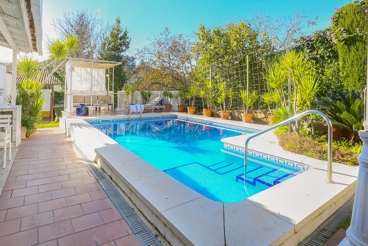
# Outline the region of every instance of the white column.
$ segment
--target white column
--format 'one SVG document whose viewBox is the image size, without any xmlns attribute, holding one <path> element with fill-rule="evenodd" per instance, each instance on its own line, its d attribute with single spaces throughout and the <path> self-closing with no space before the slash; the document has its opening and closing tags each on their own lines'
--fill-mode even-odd
<svg viewBox="0 0 368 246">
<path fill-rule="evenodd" d="M 368 185 L 367 187 L 368 181 L 368 131 L 364 130 L 359 132 L 359 135 L 363 143 L 363 148 L 361 153 L 358 158 L 359 165 L 359 170 L 355 195 L 353 209 L 352 214 L 352 218 L 350 226 L 347 231 L 346 238 L 339 245 L 359 246 L 364 245 L 368 245 Z"/>
<path fill-rule="evenodd" d="M 11 105 L 15 105 L 16 103 L 16 83 L 17 65 L 17 50 L 14 50 L 13 48 L 12 65 L 12 74 L 11 91 Z"/>
</svg>

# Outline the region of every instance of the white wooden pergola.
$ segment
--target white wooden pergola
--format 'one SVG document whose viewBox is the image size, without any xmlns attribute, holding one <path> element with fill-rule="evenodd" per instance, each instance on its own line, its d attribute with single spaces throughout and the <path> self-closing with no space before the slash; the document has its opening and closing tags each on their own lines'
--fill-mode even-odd
<svg viewBox="0 0 368 246">
<path fill-rule="evenodd" d="M 16 81 L 17 55 L 20 52 L 27 53 L 36 52 L 42 56 L 42 0 L 0 0 L 0 46 L 8 48 L 13 50 L 12 65 L 11 105 L 15 105 L 16 93 Z"/>
<path fill-rule="evenodd" d="M 71 113 L 74 111 L 73 106 L 73 95 L 90 95 L 92 100 L 92 95 L 110 95 L 114 109 L 114 101 L 113 97 L 114 85 L 114 67 L 122 64 L 122 62 L 95 60 L 76 58 L 72 58 L 67 62 L 65 67 L 66 75 L 66 79 L 64 94 L 65 92 L 64 103 L 64 108 L 67 112 Z M 110 76 L 109 69 L 112 69 L 112 93 L 109 91 L 106 91 L 106 78 L 109 84 L 110 80 Z M 109 90 L 110 87 L 108 83 L 107 89 Z"/>
</svg>

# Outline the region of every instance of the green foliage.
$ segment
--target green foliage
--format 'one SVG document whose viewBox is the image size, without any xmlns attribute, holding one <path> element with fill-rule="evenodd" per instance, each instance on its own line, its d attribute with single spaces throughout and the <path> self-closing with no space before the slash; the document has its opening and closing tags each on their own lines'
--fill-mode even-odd
<svg viewBox="0 0 368 246">
<path fill-rule="evenodd" d="M 54 105 L 64 105 L 64 91 L 54 91 Z"/>
<path fill-rule="evenodd" d="M 171 91 L 164 90 L 163 93 L 163 94 L 166 99 L 166 103 L 169 104 L 169 97 L 170 99 L 174 96 L 173 95 Z"/>
<path fill-rule="evenodd" d="M 188 100 L 191 101 L 191 107 L 194 107 L 195 105 L 195 96 L 196 98 L 198 91 L 197 93 L 197 89 L 195 85 L 192 85 L 189 89 L 185 95 Z"/>
<path fill-rule="evenodd" d="M 56 122 L 44 122 L 36 124 L 36 128 L 38 129 L 39 128 L 48 128 L 59 127 L 59 122 L 55 121 Z"/>
<path fill-rule="evenodd" d="M 256 101 L 257 101 L 258 97 L 256 91 L 249 92 L 245 90 L 241 90 L 240 92 L 240 96 L 243 103 L 243 105 L 245 105 L 244 109 L 244 113 L 246 114 L 251 112 L 251 108 Z"/>
<path fill-rule="evenodd" d="M 326 136 L 324 136 L 313 138 L 308 136 L 304 136 L 293 133 L 288 134 L 283 134 L 279 136 L 279 144 L 286 150 L 295 153 L 326 161 L 327 157 L 327 143 Z M 333 141 L 332 151 L 333 149 L 332 158 L 334 162 L 342 163 L 348 165 L 358 165 L 357 157 L 360 153 L 362 149 L 362 143 L 356 143 L 352 145 L 349 141 L 345 140 L 340 141 Z"/>
<path fill-rule="evenodd" d="M 35 125 L 38 121 L 39 123 L 42 119 L 41 114 L 43 104 L 45 100 L 42 93 L 43 84 L 34 80 L 30 79 L 25 79 L 24 81 L 17 84 L 17 93 L 16 104 L 22 106 L 22 117 L 21 121 L 22 125 L 26 128 L 27 132 L 26 133 L 26 137 L 28 137 L 36 130 Z"/>
<path fill-rule="evenodd" d="M 38 76 L 40 72 L 39 70 L 40 66 L 40 63 L 36 60 L 30 57 L 25 56 L 18 61 L 17 68 L 17 72 L 18 74 L 23 76 L 27 79 Z"/>
<path fill-rule="evenodd" d="M 366 83 L 366 70 L 367 52 L 366 48 L 367 40 L 367 13 L 365 12 L 368 7 L 368 1 L 356 1 L 346 5 L 340 9 L 337 10 L 334 15 L 332 20 L 331 29 L 333 33 L 331 36 L 332 40 L 336 43 L 339 57 L 340 70 L 345 89 L 352 90 L 362 91 Z"/>
<path fill-rule="evenodd" d="M 143 100 L 143 102 L 141 103 L 146 104 L 148 102 L 152 94 L 152 92 L 150 91 L 141 90 L 140 93 Z"/>
<path fill-rule="evenodd" d="M 326 95 L 326 97 L 319 100 L 317 102 L 320 107 L 331 119 L 333 124 L 356 134 L 358 133 L 358 131 L 363 129 L 364 115 L 364 99 L 362 98 L 362 94 L 354 91 L 339 91 L 335 92 L 331 92 Z"/>
<path fill-rule="evenodd" d="M 115 26 L 112 26 L 109 36 L 106 36 L 101 43 L 101 47 L 98 52 L 98 60 L 104 60 L 111 61 L 122 62 L 122 65 L 116 66 L 114 69 L 114 92 L 116 92 L 123 89 L 126 83 L 127 79 L 126 73 L 124 68 L 127 64 L 125 56 L 125 51 L 129 48 L 130 42 L 130 38 L 128 37 L 128 33 L 127 29 L 123 30 L 119 23 L 121 23 L 120 18 L 116 18 Z"/>
</svg>

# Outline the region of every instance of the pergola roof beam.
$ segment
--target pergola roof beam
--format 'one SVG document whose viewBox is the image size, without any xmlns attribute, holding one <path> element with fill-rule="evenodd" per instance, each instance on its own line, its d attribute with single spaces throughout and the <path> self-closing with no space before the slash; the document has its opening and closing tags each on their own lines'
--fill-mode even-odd
<svg viewBox="0 0 368 246">
<path fill-rule="evenodd" d="M 0 17 L 8 21 L 12 22 L 16 24 L 19 22 L 19 19 L 13 17 L 2 13 L 0 13 Z"/>
<path fill-rule="evenodd" d="M 12 3 L 4 0 L 0 0 L 0 5 L 8 8 L 13 10 L 15 8 L 15 4 Z"/>
<path fill-rule="evenodd" d="M 3 35 L 6 40 L 12 49 L 18 52 L 19 50 L 17 46 L 8 29 L 3 19 L 3 18 L 0 18 L 0 31 Z M 2 17 L 2 14 L 1 16 Z"/>
</svg>

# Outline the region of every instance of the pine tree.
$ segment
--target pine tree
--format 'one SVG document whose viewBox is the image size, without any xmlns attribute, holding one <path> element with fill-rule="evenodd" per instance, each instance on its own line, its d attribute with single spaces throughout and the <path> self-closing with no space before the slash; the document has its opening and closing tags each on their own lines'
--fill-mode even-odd
<svg viewBox="0 0 368 246">
<path fill-rule="evenodd" d="M 102 43 L 98 53 L 98 59 L 101 60 L 111 61 L 122 62 L 122 65 L 116 66 L 114 69 L 114 92 L 116 92 L 123 89 L 124 84 L 126 83 L 127 79 L 126 73 L 124 68 L 126 65 L 126 58 L 125 53 L 129 47 L 130 43 L 130 38 L 128 37 L 128 33 L 127 29 L 123 30 L 120 24 L 121 22 L 119 17 L 118 17 L 114 26 L 112 26 L 111 31 L 109 36 L 105 37 Z M 109 90 L 113 89 L 111 84 Z"/>
</svg>

